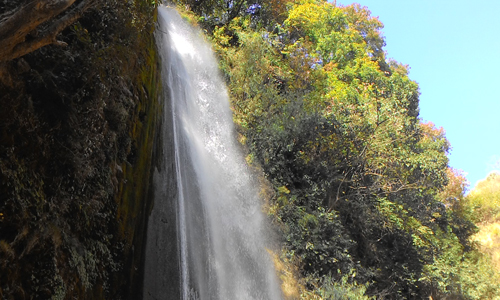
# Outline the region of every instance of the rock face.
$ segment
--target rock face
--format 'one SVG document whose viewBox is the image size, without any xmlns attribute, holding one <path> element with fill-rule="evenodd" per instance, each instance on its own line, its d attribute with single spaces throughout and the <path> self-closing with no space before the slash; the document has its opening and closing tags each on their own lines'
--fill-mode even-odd
<svg viewBox="0 0 500 300">
<path fill-rule="evenodd" d="M 166 299 L 181 299 L 180 282 L 180 270 L 178 248 L 177 209 L 178 211 L 177 200 L 178 192 L 175 165 L 175 153 L 174 144 L 167 141 L 173 141 L 173 129 L 172 118 L 165 118 L 162 120 L 163 128 L 161 131 L 164 138 L 157 141 L 163 141 L 162 154 L 162 159 L 158 158 L 156 165 L 157 169 L 154 175 L 154 186 L 156 187 L 155 198 L 163 200 L 154 202 L 154 206 L 148 219 L 147 239 L 144 266 L 143 299 L 158 299 L 160 296 Z M 171 99 L 167 97 L 163 102 L 164 116 L 172 116 L 170 103 Z"/>
<path fill-rule="evenodd" d="M 5 272 L 0 273 L 0 299 L 70 299 L 135 299 L 141 294 L 143 249 L 147 220 L 152 204 L 149 197 L 156 146 L 155 140 L 161 108 L 157 94 L 160 86 L 153 32 L 153 8 L 145 5 L 132 9 L 114 1 L 109 1 L 97 10 L 91 11 L 59 36 L 68 47 L 46 46 L 28 55 L 0 64 L 0 264 Z"/>
</svg>

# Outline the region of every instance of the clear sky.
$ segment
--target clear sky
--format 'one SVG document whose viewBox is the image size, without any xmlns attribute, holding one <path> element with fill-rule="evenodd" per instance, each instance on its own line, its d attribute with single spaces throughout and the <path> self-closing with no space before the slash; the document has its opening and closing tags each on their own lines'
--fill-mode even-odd
<svg viewBox="0 0 500 300">
<path fill-rule="evenodd" d="M 446 130 L 446 135 L 451 144 L 450 166 L 465 172 L 472 188 L 478 180 L 485 178 L 490 171 L 500 168 L 499 162 L 500 158 L 500 0 L 418 0 L 361 0 L 357 1 L 337 0 L 337 5 L 348 5 L 354 2 L 367 7 L 384 25 L 383 33 L 386 38 L 386 51 L 387 57 L 410 66 L 410 78 L 420 84 L 420 118 L 426 121 L 430 121 Z"/>
</svg>

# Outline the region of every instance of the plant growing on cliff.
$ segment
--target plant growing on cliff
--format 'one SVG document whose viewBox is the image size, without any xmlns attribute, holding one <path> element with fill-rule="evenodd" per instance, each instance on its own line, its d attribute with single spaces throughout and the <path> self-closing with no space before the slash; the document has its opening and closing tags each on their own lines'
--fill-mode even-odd
<svg viewBox="0 0 500 300">
<path fill-rule="evenodd" d="M 28 53 L 22 57 L 3 62 L 0 71 L 0 216 L 0 264 L 5 272 L 0 273 L 0 299 L 13 299 L 121 298 L 135 287 L 127 284 L 136 274 L 133 267 L 122 275 L 117 271 L 134 260 L 130 257 L 141 253 L 139 248 L 135 254 L 131 251 L 133 238 L 130 227 L 134 225 L 130 220 L 138 217 L 127 214 L 129 202 L 115 201 L 122 188 L 123 181 L 120 165 L 136 166 L 134 156 L 140 153 L 133 145 L 142 122 L 146 120 L 147 97 L 156 65 L 147 52 L 155 48 L 152 39 L 154 7 L 149 1 L 75 1 L 0 1 L 0 10 L 11 14 L 1 15 L 3 32 L 8 32 L 4 28 L 29 9 L 35 19 L 38 9 L 48 9 L 47 14 L 51 14 L 56 6 L 43 6 L 51 4 L 74 3 L 56 17 L 38 25 L 38 37 L 45 37 L 48 32 L 84 10 L 77 10 L 84 7 L 88 13 L 81 15 L 77 22 L 57 33 L 57 38 L 66 43 L 67 47 L 47 46 Z M 27 34 L 25 42 L 33 42 L 37 37 L 35 29 Z M 17 24 L 25 29 L 34 24 Z"/>
<path fill-rule="evenodd" d="M 385 42 L 380 31 L 384 24 L 370 15 L 369 9 L 356 4 L 343 7 L 319 0 L 298 0 L 294 1 L 247 2 L 237 16 L 224 22 L 212 22 L 202 11 L 203 3 L 191 10 L 200 14 L 220 58 L 220 67 L 229 87 L 234 119 L 255 164 L 259 164 L 274 188 L 270 201 L 270 213 L 281 229 L 285 243 L 284 254 L 296 262 L 310 292 L 328 277 L 342 283 L 343 274 L 356 273 L 354 281 L 361 284 L 370 283 L 363 291 L 372 296 L 391 299 L 455 296 L 480 297 L 490 293 L 474 292 L 468 280 L 456 268 L 473 265 L 476 256 L 469 238 L 475 229 L 466 210 L 452 203 L 463 196 L 465 186 L 455 174 L 447 170 L 449 144 L 443 130 L 418 119 L 419 92 L 417 83 L 408 78 L 408 67 L 386 58 L 383 49 Z M 484 291 L 490 291 L 493 286 L 482 277 L 476 277 L 477 285 L 484 284 Z M 224 15 L 224 1 L 217 1 L 221 10 L 217 15 Z"/>
</svg>

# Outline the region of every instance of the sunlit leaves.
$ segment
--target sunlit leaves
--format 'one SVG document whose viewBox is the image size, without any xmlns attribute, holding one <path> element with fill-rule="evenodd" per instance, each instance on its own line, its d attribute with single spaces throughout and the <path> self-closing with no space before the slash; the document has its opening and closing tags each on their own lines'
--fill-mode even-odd
<svg viewBox="0 0 500 300">
<path fill-rule="evenodd" d="M 491 172 L 486 179 L 479 182 L 477 184 L 467 197 L 466 200 L 468 206 L 474 210 L 476 218 L 481 221 L 495 221 L 500 219 L 500 172 Z"/>
<path fill-rule="evenodd" d="M 335 270 L 347 271 L 355 268 L 361 282 L 373 282 L 367 291 L 372 295 L 383 295 L 385 290 L 393 290 L 395 295 L 419 298 L 430 295 L 429 289 L 436 289 L 436 295 L 451 294 L 442 283 L 455 278 L 451 275 L 436 276 L 448 264 L 454 264 L 470 247 L 468 239 L 474 230 L 466 212 L 453 208 L 451 198 L 463 196 L 463 182 L 458 174 L 447 172 L 449 144 L 442 129 L 419 120 L 419 85 L 408 77 L 409 67 L 385 58 L 381 22 L 370 15 L 369 10 L 358 5 L 342 7 L 320 0 L 274 1 L 262 6 L 266 18 L 275 18 L 274 23 L 268 19 L 259 21 L 257 15 L 236 17 L 224 25 L 214 27 L 212 38 L 220 60 L 221 69 L 229 86 L 235 121 L 253 157 L 253 162 L 261 165 L 268 179 L 274 187 L 274 195 L 270 202 L 271 212 L 281 226 L 289 254 L 299 260 L 304 277 L 326 276 L 330 271 L 336 279 L 342 278 Z"/>
<path fill-rule="evenodd" d="M 384 39 L 379 31 L 383 28 L 383 24 L 379 21 L 378 17 L 371 17 L 371 14 L 367 7 L 362 7 L 357 3 L 344 7 L 343 10 L 351 27 L 356 29 L 365 41 L 368 47 L 368 52 L 370 56 L 384 60 L 384 53 L 383 48 L 385 45 Z"/>
<path fill-rule="evenodd" d="M 437 195 L 439 200 L 455 210 L 464 205 L 463 200 L 466 190 L 468 186 L 468 182 L 463 171 L 451 168 L 447 168 L 447 174 L 446 172 L 448 181 L 441 192 Z"/>
</svg>

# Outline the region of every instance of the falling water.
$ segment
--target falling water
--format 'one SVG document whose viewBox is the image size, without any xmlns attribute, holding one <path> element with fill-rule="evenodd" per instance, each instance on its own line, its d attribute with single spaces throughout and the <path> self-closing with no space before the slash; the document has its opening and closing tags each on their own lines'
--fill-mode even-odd
<svg viewBox="0 0 500 300">
<path fill-rule="evenodd" d="M 217 64 L 211 49 L 203 39 L 200 31 L 192 28 L 171 8 L 159 7 L 157 38 L 162 64 L 166 99 L 170 99 L 171 107 L 165 108 L 163 137 L 165 157 L 161 170 L 155 176 L 155 210 L 149 218 L 162 221 L 149 222 L 144 294 L 145 299 L 221 299 L 228 300 L 251 299 L 273 300 L 282 298 L 272 262 L 266 250 L 264 220 L 258 193 L 235 138 L 232 116 L 225 86 L 220 77 Z M 171 211 L 160 204 L 173 194 L 175 199 L 169 206 L 176 208 Z M 174 175 L 176 184 L 170 185 L 166 183 Z M 171 149 L 171 158 L 175 163 L 168 159 L 168 149 Z M 168 233 L 168 226 L 176 228 Z M 178 285 L 177 290 L 170 285 Z"/>
</svg>

